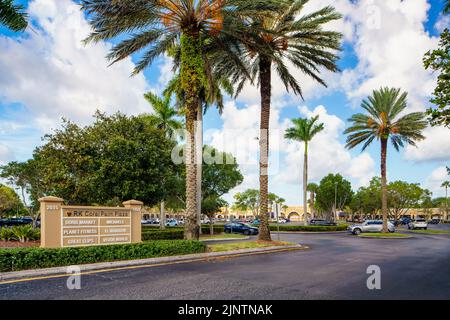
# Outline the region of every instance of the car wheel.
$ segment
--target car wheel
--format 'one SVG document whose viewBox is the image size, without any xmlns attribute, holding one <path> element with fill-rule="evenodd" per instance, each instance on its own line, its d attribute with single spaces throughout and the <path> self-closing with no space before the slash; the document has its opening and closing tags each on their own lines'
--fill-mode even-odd
<svg viewBox="0 0 450 320">
<path fill-rule="evenodd" d="M 355 229 L 353 232 L 354 235 L 358 235 L 361 234 L 361 230 L 359 229 Z"/>
<path fill-rule="evenodd" d="M 426 228 L 422 228 L 425 230 L 427 230 L 427 227 L 424 227 Z"/>
</svg>

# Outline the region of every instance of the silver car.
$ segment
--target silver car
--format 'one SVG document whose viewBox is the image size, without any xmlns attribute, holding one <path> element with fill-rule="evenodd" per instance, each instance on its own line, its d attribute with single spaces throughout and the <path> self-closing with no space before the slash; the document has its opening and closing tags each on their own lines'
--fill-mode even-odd
<svg viewBox="0 0 450 320">
<path fill-rule="evenodd" d="M 348 227 L 348 231 L 356 235 L 358 235 L 361 233 L 373 232 L 376 233 L 382 232 L 383 226 L 383 221 L 381 220 L 367 220 L 361 224 L 355 224 Z M 388 221 L 388 231 L 391 232 L 395 232 L 395 227 L 392 223 Z"/>
<path fill-rule="evenodd" d="M 408 229 L 413 230 L 418 229 L 422 229 L 427 230 L 428 224 L 426 220 L 424 219 L 415 219 L 417 220 L 410 221 L 408 224 Z"/>
</svg>

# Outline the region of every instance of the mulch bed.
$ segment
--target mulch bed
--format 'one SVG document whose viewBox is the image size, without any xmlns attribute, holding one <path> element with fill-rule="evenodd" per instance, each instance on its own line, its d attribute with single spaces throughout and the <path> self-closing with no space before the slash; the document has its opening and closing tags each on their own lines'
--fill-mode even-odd
<svg viewBox="0 0 450 320">
<path fill-rule="evenodd" d="M 1 241 L 0 239 L 0 248 L 10 248 L 29 247 L 36 247 L 40 246 L 40 241 L 38 240 L 26 242 L 22 243 L 18 241 Z"/>
</svg>

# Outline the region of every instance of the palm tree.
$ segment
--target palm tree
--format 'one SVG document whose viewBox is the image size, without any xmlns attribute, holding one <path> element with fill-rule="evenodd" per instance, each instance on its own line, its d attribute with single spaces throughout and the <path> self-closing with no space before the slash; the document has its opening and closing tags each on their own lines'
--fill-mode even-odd
<svg viewBox="0 0 450 320">
<path fill-rule="evenodd" d="M 285 134 L 285 138 L 302 142 L 304 142 L 304 155 L 303 178 L 303 201 L 304 217 L 304 221 L 306 224 L 307 208 L 307 199 L 308 177 L 308 145 L 315 135 L 324 130 L 324 126 L 323 123 L 317 123 L 319 116 L 316 116 L 310 119 L 303 118 L 293 119 L 294 127 L 288 128 Z"/>
<path fill-rule="evenodd" d="M 144 95 L 145 99 L 149 102 L 153 109 L 155 113 L 149 115 L 145 115 L 141 116 L 148 120 L 149 124 L 163 131 L 169 139 L 175 139 L 174 131 L 183 128 L 183 123 L 176 118 L 178 114 L 177 110 L 171 106 L 170 95 L 163 98 L 158 97 L 157 95 L 151 92 L 149 92 Z M 165 207 L 165 202 L 164 200 L 160 202 L 160 229 L 165 229 L 166 220 Z"/>
<path fill-rule="evenodd" d="M 383 227 L 383 232 L 388 232 L 387 225 L 387 188 L 386 169 L 387 147 L 389 139 L 394 147 L 397 151 L 406 144 L 416 146 L 415 142 L 425 139 L 421 132 L 427 127 L 424 113 L 420 112 L 411 113 L 401 116 L 399 115 L 407 108 L 407 92 L 401 93 L 401 89 L 389 88 L 382 88 L 379 90 L 375 90 L 372 95 L 368 99 L 363 101 L 361 107 L 366 110 L 368 114 L 357 113 L 348 120 L 354 124 L 343 132 L 348 135 L 346 147 L 351 149 L 363 143 L 362 152 L 376 139 L 380 141 L 381 145 L 381 180 Z"/>
<path fill-rule="evenodd" d="M 259 168 L 260 172 L 260 194 L 261 204 L 260 213 L 261 219 L 259 239 L 269 241 L 271 240 L 267 214 L 268 210 L 267 204 L 268 188 L 269 125 L 271 101 L 271 89 L 272 69 L 274 68 L 287 90 L 303 97 L 301 86 L 291 71 L 297 69 L 326 87 L 325 81 L 320 76 L 320 69 L 325 69 L 334 72 L 338 71 L 336 64 L 338 57 L 334 52 L 340 50 L 340 40 L 342 35 L 337 32 L 323 30 L 323 26 L 331 21 L 337 20 L 343 17 L 332 7 L 328 6 L 309 14 L 301 15 L 303 9 L 308 0 L 286 0 L 280 3 L 280 10 L 267 11 L 262 15 L 257 15 L 248 20 L 247 27 L 242 30 L 241 39 L 246 50 L 246 54 L 251 60 L 250 68 L 252 76 L 257 77 L 260 89 L 261 103 L 260 136 L 259 140 L 260 156 Z"/>
<path fill-rule="evenodd" d="M 13 31 L 17 31 L 16 32 L 25 30 L 28 24 L 26 18 L 27 18 L 27 14 L 23 12 L 23 8 L 24 9 L 22 5 L 14 5 L 12 0 L 0 0 L 0 25 L 4 25 Z"/>
<path fill-rule="evenodd" d="M 309 200 L 311 213 L 311 218 L 315 218 L 315 196 L 319 187 L 316 183 L 308 183 L 307 187 L 307 191 L 311 192 L 310 193 L 310 202 Z"/>
<path fill-rule="evenodd" d="M 201 102 L 200 97 L 208 88 L 203 57 L 205 37 L 212 41 L 230 31 L 236 20 L 247 12 L 254 12 L 266 8 L 265 3 L 274 2 L 270 0 L 259 1 L 251 0 L 125 0 L 121 1 L 113 0 L 81 0 L 82 8 L 86 13 L 93 31 L 85 42 L 95 42 L 119 38 L 119 42 L 113 46 L 108 56 L 112 64 L 124 59 L 135 53 L 143 51 L 132 74 L 136 74 L 142 71 L 153 62 L 155 58 L 165 53 L 169 53 L 177 43 L 180 47 L 179 68 L 181 86 L 184 92 L 184 103 L 182 112 L 185 116 L 185 123 L 188 134 L 186 141 L 186 210 L 185 239 L 199 239 L 199 227 L 196 222 L 197 200 L 196 182 L 197 178 L 197 170 L 195 155 L 196 145 L 194 128 Z M 230 64 L 239 59 L 231 57 L 231 50 L 228 57 Z M 222 46 L 226 48 L 227 44 L 222 42 Z"/>
<path fill-rule="evenodd" d="M 444 218 L 448 219 L 448 196 L 447 192 L 449 187 L 450 187 L 450 181 L 444 181 L 441 185 L 442 188 L 445 188 L 445 213 L 446 217 Z"/>
</svg>

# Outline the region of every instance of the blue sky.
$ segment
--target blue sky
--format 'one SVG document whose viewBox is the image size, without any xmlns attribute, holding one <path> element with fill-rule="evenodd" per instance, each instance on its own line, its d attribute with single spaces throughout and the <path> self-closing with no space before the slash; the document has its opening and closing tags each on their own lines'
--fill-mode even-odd
<svg viewBox="0 0 450 320">
<path fill-rule="evenodd" d="M 442 0 L 363 0 L 359 1 L 341 0 L 311 0 L 305 11 L 310 11 L 332 3 L 345 19 L 326 27 L 343 32 L 344 40 L 339 66 L 342 72 L 338 74 L 323 73 L 329 88 L 323 88 L 297 71 L 293 71 L 305 91 L 305 100 L 286 93 L 277 78 L 273 80 L 274 91 L 271 129 L 273 148 L 270 190 L 287 199 L 288 204 L 300 204 L 302 156 L 300 144 L 286 141 L 281 138 L 291 118 L 319 115 L 327 129 L 311 142 L 310 179 L 317 182 L 329 172 L 339 172 L 352 182 L 355 189 L 364 184 L 379 172 L 379 145 L 375 142 L 364 154 L 357 150 L 346 151 L 343 131 L 348 124 L 346 120 L 354 113 L 361 111 L 360 102 L 374 89 L 384 86 L 395 86 L 409 92 L 409 110 L 423 110 L 429 106 L 428 100 L 435 84 L 435 75 L 423 70 L 421 60 L 424 53 L 437 45 L 440 30 L 449 25 L 449 18 L 441 15 Z M 22 0 L 31 17 L 31 26 L 24 34 L 14 34 L 0 26 L 0 162 L 25 160 L 30 157 L 34 148 L 41 143 L 41 137 L 59 125 L 61 116 L 83 123 L 89 123 L 95 110 L 100 109 L 110 113 L 117 111 L 133 114 L 151 111 L 141 95 L 149 90 L 160 92 L 171 76 L 170 59 L 162 57 L 142 74 L 132 78 L 128 77 L 138 56 L 108 68 L 104 58 L 111 44 L 105 43 L 84 47 L 80 42 L 90 30 L 78 6 L 72 0 Z M 445 165 L 450 165 L 450 137 L 446 128 L 430 128 L 424 133 L 431 138 L 419 143 L 419 148 L 407 148 L 398 153 L 391 148 L 388 155 L 388 179 L 417 182 L 432 190 L 436 197 L 444 194 L 439 186 L 445 177 Z M 256 160 L 256 139 L 259 115 L 259 100 L 256 88 L 247 86 L 236 101 L 228 99 L 224 113 L 220 115 L 211 107 L 204 118 L 205 142 L 227 151 L 232 151 L 243 145 L 249 145 L 248 152 Z M 257 165 L 244 160 L 245 156 L 237 158 L 245 177 L 244 183 L 225 197 L 230 201 L 234 193 L 250 187 L 257 187 Z"/>
</svg>

